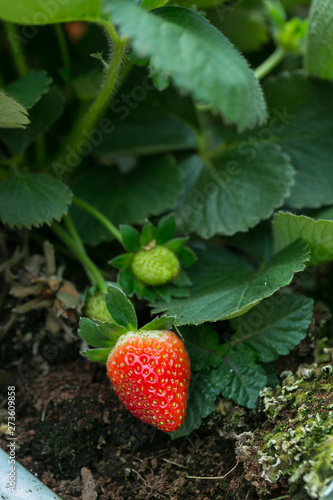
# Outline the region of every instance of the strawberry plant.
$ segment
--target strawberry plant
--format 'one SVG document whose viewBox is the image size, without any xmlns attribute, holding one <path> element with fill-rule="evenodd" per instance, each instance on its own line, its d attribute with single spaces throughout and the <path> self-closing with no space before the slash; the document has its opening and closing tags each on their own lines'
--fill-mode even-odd
<svg viewBox="0 0 333 500">
<path fill-rule="evenodd" d="M 88 359 L 107 365 L 107 372 L 116 393 L 133 414 L 178 438 L 200 427 L 203 419 L 213 412 L 219 395 L 252 410 L 262 389 L 279 383 L 275 362 L 292 351 L 305 338 L 313 316 L 313 298 L 323 299 L 309 284 L 323 264 L 333 261 L 333 171 L 330 164 L 333 152 L 333 32 L 328 21 L 333 15 L 333 3 L 327 0 L 249 0 L 239 1 L 209 0 L 104 0 L 78 1 L 0 0 L 1 32 L 7 42 L 0 47 L 3 66 L 0 77 L 0 219 L 6 235 L 15 229 L 28 232 L 33 245 L 50 238 L 68 271 L 85 291 L 79 335 L 91 348 L 82 352 Z M 135 307 L 140 317 L 154 316 L 149 324 L 138 329 Z M 73 261 L 77 261 L 86 274 L 70 273 Z M 163 374 L 164 363 L 179 365 L 174 372 Z"/>
</svg>

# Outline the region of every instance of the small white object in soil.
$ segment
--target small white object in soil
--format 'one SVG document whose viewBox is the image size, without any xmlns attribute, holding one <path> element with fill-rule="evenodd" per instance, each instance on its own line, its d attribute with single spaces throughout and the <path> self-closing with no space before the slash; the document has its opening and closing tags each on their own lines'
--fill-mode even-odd
<svg viewBox="0 0 333 500">
<path fill-rule="evenodd" d="M 0 449 L 0 487 L 1 499 L 6 500 L 61 500 L 60 498 L 15 460 L 15 464 L 9 463 L 10 457 L 4 450 Z M 11 485 L 11 481 L 16 484 Z M 14 466 L 14 470 L 10 468 Z"/>
</svg>

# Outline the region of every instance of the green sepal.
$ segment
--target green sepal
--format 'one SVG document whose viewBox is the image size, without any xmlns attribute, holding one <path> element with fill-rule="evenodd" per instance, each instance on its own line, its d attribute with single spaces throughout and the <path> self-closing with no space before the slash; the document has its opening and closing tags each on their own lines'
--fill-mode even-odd
<svg viewBox="0 0 333 500">
<path fill-rule="evenodd" d="M 153 289 L 148 287 L 137 279 L 134 279 L 133 284 L 133 290 L 136 294 L 139 299 L 146 299 L 150 301 L 154 301 L 156 298 L 156 293 Z"/>
<path fill-rule="evenodd" d="M 140 329 L 139 331 L 154 330 L 169 330 L 174 325 L 175 321 L 175 317 L 171 316 L 164 316 L 166 315 L 159 317 L 155 318 Z"/>
<path fill-rule="evenodd" d="M 188 239 L 189 238 L 185 237 L 183 238 L 176 238 L 169 241 L 163 245 L 165 247 L 172 251 L 174 254 L 178 255 L 181 250 L 184 249 L 185 246 Z"/>
<path fill-rule="evenodd" d="M 190 279 L 185 271 L 181 270 L 179 274 L 176 279 L 172 282 L 172 285 L 178 288 L 189 286 L 193 285 Z"/>
<path fill-rule="evenodd" d="M 8 96 L 0 89 L 0 103 L 1 107 L 0 124 L 0 128 L 26 128 L 30 122 L 27 109 L 14 99 L 12 97 Z"/>
<path fill-rule="evenodd" d="M 104 364 L 106 364 L 108 357 L 110 353 L 110 349 L 106 348 L 97 348 L 95 349 L 89 349 L 85 351 L 80 351 L 80 354 L 85 357 L 89 359 L 90 361 L 97 362 Z"/>
<path fill-rule="evenodd" d="M 116 339 L 113 337 L 106 335 L 105 336 L 105 332 L 101 331 L 95 322 L 88 318 L 81 318 L 80 321 L 79 331 L 79 335 L 90 345 L 94 347 L 98 347 L 102 348 L 107 347 L 112 348 L 115 344 L 121 333 L 118 334 Z M 118 331 L 119 333 L 119 325 L 115 325 L 115 331 L 118 326 Z"/>
<path fill-rule="evenodd" d="M 132 260 L 134 256 L 133 252 L 129 253 L 122 254 L 109 261 L 108 263 L 119 270 L 124 269 L 129 267 Z"/>
<path fill-rule="evenodd" d="M 122 238 L 124 247 L 127 252 L 136 252 L 140 247 L 140 234 L 136 229 L 131 226 L 127 225 L 121 225 L 120 227 L 120 231 Z"/>
<path fill-rule="evenodd" d="M 94 320 L 98 328 L 98 329 L 101 333 L 102 334 L 111 339 L 116 343 L 121 335 L 127 333 L 127 329 L 124 327 L 116 323 L 106 323 L 99 320 Z"/>
<path fill-rule="evenodd" d="M 178 255 L 177 255 L 180 262 L 182 268 L 186 268 L 191 266 L 196 262 L 197 258 L 195 254 L 190 248 L 186 247 L 184 247 L 179 251 Z"/>
<path fill-rule="evenodd" d="M 140 237 L 140 247 L 144 247 L 152 241 L 157 239 L 157 230 L 153 224 L 148 220 L 146 220 L 143 227 Z"/>
<path fill-rule="evenodd" d="M 184 267 L 188 267 L 196 261 L 196 257 L 193 251 L 185 247 L 189 237 L 177 238 L 173 238 L 176 231 L 175 215 L 172 213 L 160 219 L 157 228 L 148 220 L 145 221 L 141 234 L 131 226 L 127 225 L 120 226 L 124 247 L 128 252 L 119 256 L 109 261 L 111 265 L 120 270 L 117 281 L 121 289 L 128 295 L 136 294 L 139 299 L 145 299 L 153 303 L 159 295 L 163 300 L 168 302 L 173 295 L 177 297 L 185 297 L 189 295 L 187 287 L 193 284 L 182 270 L 174 282 L 160 286 L 148 286 L 138 280 L 134 275 L 132 269 L 132 262 L 137 252 L 143 249 L 148 250 L 156 245 L 166 248 L 175 254 L 178 258 L 181 266 L 184 262 Z"/>
<path fill-rule="evenodd" d="M 133 291 L 137 296 L 139 299 L 143 299 L 145 296 L 145 294 L 148 290 L 148 288 L 141 282 L 134 278 L 133 283 Z"/>
<path fill-rule="evenodd" d="M 157 229 L 158 235 L 157 234 L 157 239 L 156 241 L 157 245 L 162 245 L 172 239 L 176 231 L 176 226 L 175 217 L 173 213 L 162 218 L 159 222 Z"/>
<path fill-rule="evenodd" d="M 130 295 L 133 291 L 134 277 L 132 273 L 130 268 L 120 270 L 118 276 L 118 283 L 120 287 L 126 294 Z"/>
<path fill-rule="evenodd" d="M 106 304 L 109 311 L 112 317 L 117 324 L 125 327 L 129 332 L 130 330 L 137 331 L 137 319 L 135 310 L 132 304 L 128 299 L 123 291 L 115 284 L 110 284 L 107 289 L 106 300 Z"/>
<path fill-rule="evenodd" d="M 161 286 L 159 287 L 155 287 L 155 290 L 156 292 L 164 301 L 169 302 L 171 299 L 171 287 L 169 286 Z"/>
</svg>

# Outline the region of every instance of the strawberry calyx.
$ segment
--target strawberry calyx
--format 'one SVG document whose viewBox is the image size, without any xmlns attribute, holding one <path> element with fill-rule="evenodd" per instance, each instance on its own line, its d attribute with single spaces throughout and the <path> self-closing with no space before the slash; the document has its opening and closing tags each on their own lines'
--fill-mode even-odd
<svg viewBox="0 0 333 500">
<path fill-rule="evenodd" d="M 158 297 L 168 302 L 172 296 L 180 297 L 189 295 L 188 288 L 192 283 L 183 269 L 195 263 L 196 257 L 192 250 L 186 247 L 187 238 L 174 238 L 176 227 L 174 215 L 172 214 L 161 219 L 157 227 L 147 220 L 144 225 L 141 234 L 131 226 L 123 225 L 120 229 L 125 248 L 128 252 L 112 259 L 109 263 L 119 270 L 118 283 L 125 292 L 130 295 L 135 294 L 140 298 L 145 298 L 152 302 Z"/>
</svg>

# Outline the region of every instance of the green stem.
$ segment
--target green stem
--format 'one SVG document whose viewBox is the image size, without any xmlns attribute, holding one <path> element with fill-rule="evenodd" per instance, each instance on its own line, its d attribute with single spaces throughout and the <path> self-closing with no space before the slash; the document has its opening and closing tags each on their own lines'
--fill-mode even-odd
<svg viewBox="0 0 333 500">
<path fill-rule="evenodd" d="M 63 219 L 68 231 L 71 236 L 73 240 L 73 241 L 82 255 L 87 255 L 85 248 L 81 239 L 71 219 L 68 215 L 64 215 Z M 91 282 L 94 284 L 95 280 L 94 276 L 89 268 L 86 271 Z"/>
<path fill-rule="evenodd" d="M 262 79 L 263 78 L 268 74 L 285 58 L 286 54 L 286 52 L 280 47 L 278 47 L 254 72 L 258 80 Z"/>
<path fill-rule="evenodd" d="M 59 24 L 55 24 L 54 27 L 60 51 L 62 62 L 63 67 L 69 75 L 71 72 L 71 65 L 69 53 L 66 39 L 63 30 L 62 26 Z"/>
<path fill-rule="evenodd" d="M 61 240 L 71 249 L 74 254 L 82 264 L 88 276 L 92 283 L 97 284 L 102 292 L 106 292 L 106 285 L 103 277 L 98 269 L 88 256 L 85 251 L 83 253 L 81 248 L 77 244 L 77 243 L 58 223 L 54 222 L 52 225 L 52 229 Z"/>
<path fill-rule="evenodd" d="M 19 76 L 22 77 L 26 75 L 29 71 L 22 49 L 19 39 L 20 38 L 17 32 L 17 28 L 14 24 L 9 22 L 5 22 L 5 24 L 11 48 L 15 62 L 17 71 Z"/>
<path fill-rule="evenodd" d="M 97 219 L 100 223 L 104 225 L 109 232 L 123 245 L 123 240 L 121 234 L 117 228 L 112 224 L 110 220 L 106 217 L 97 209 L 92 206 L 88 203 L 74 196 L 72 201 L 76 205 L 85 210 Z"/>
<path fill-rule="evenodd" d="M 76 244 L 79 249 L 80 247 L 80 249 L 82 253 L 86 253 L 83 243 L 75 226 L 72 220 L 69 215 L 64 215 L 63 219 L 68 231 L 72 237 Z"/>
<path fill-rule="evenodd" d="M 114 47 L 111 61 L 106 72 L 106 77 L 99 95 L 83 118 L 77 122 L 69 136 L 69 138 L 62 147 L 60 152 L 53 165 L 55 165 L 59 162 L 64 169 L 72 170 L 71 166 L 66 164 L 66 158 L 69 151 L 73 151 L 79 158 L 81 162 L 80 153 L 80 145 L 87 143 L 93 130 L 97 125 L 100 118 L 105 112 L 108 104 L 115 90 L 120 69 L 122 64 L 127 42 L 119 38 L 114 28 L 111 24 L 107 23 L 103 26 L 107 29 L 109 35 L 113 42 Z"/>
</svg>

